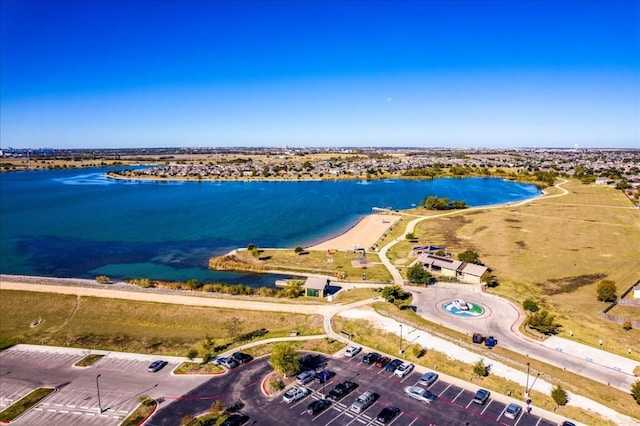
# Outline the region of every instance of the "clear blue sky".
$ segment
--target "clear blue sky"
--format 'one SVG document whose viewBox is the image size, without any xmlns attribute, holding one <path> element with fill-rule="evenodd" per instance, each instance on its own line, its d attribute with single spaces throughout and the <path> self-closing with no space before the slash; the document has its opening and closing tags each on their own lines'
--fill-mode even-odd
<svg viewBox="0 0 640 426">
<path fill-rule="evenodd" d="M 264 2 L 116 0 L 109 1 L 1 0 L 0 5 L 0 147 L 103 148 L 181 146 L 329 146 L 568 147 L 640 147 L 640 0 L 554 1 L 298 1 Z"/>
</svg>

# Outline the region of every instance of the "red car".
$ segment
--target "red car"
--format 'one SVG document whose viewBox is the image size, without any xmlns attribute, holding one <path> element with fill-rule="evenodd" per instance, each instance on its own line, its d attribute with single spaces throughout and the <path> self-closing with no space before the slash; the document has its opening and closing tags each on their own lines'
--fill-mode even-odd
<svg viewBox="0 0 640 426">
<path fill-rule="evenodd" d="M 389 362 L 391 358 L 384 356 L 380 358 L 375 362 L 375 366 L 381 368 L 385 367 Z"/>
</svg>

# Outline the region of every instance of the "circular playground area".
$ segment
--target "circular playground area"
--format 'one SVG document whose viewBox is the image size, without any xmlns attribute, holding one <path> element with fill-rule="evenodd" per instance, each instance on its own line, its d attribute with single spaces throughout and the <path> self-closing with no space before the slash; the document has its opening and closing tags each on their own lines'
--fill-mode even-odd
<svg viewBox="0 0 640 426">
<path fill-rule="evenodd" d="M 455 299 L 457 300 L 444 302 L 441 308 L 445 311 L 451 314 L 459 317 L 470 318 L 475 318 L 480 316 L 485 313 L 485 309 L 481 306 L 472 302 L 468 302 L 460 299 Z"/>
</svg>

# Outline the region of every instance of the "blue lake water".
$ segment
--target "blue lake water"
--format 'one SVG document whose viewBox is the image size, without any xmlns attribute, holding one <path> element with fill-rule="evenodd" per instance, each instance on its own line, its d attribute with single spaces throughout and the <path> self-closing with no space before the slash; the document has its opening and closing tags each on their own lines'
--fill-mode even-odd
<svg viewBox="0 0 640 426">
<path fill-rule="evenodd" d="M 414 180 L 293 182 L 148 182 L 113 180 L 106 177 L 107 168 L 0 173 L 0 273 L 54 277 L 92 278 L 102 274 L 115 278 L 143 278 L 184 281 L 195 278 L 202 281 L 236 283 L 251 285 L 273 285 L 274 276 L 214 272 L 207 269 L 208 258 L 253 243 L 261 247 L 284 247 L 306 246 L 342 233 L 371 211 L 373 206 L 406 209 L 430 195 L 463 201 L 472 206 L 489 205 L 527 199 L 541 194 L 535 186 L 490 178 L 442 179 L 423 181 Z"/>
</svg>

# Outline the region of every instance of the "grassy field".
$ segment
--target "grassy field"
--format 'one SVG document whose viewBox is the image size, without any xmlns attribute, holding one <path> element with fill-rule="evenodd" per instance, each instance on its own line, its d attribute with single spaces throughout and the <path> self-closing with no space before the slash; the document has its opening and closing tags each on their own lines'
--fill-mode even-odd
<svg viewBox="0 0 640 426">
<path fill-rule="evenodd" d="M 536 300 L 538 304 L 557 314 L 562 327 L 560 335 L 568 338 L 573 331 L 573 338 L 583 343 L 596 346 L 601 338 L 607 350 L 626 356 L 628 348 L 640 348 L 640 329 L 623 332 L 622 326 L 600 318 L 599 313 L 607 306 L 596 300 L 596 286 L 603 279 L 615 280 L 619 294 L 640 279 L 640 213 L 621 192 L 604 186 L 586 185 L 571 181 L 564 186 L 570 193 L 565 196 L 554 198 L 541 198 L 524 205 L 465 212 L 421 222 L 414 233 L 422 244 L 446 245 L 449 251 L 455 255 L 466 250 L 476 251 L 485 265 L 490 267 L 499 280 L 499 286 L 490 290 L 519 304 L 528 297 Z M 414 244 L 403 242 L 394 247 L 389 257 L 394 262 L 404 264 L 411 261 L 410 250 Z M 640 308 L 625 308 L 625 313 L 639 318 Z M 634 352 L 634 358 L 640 360 L 639 350 Z"/>
<path fill-rule="evenodd" d="M 196 347 L 205 339 L 213 340 L 216 346 L 223 349 L 234 341 L 245 343 L 251 340 L 288 336 L 291 331 L 298 331 L 300 335 L 324 334 L 321 316 L 252 311 L 237 312 L 233 310 L 152 303 L 145 303 L 113 299 L 82 297 L 30 292 L 3 290 L 0 294 L 0 349 L 19 343 L 27 343 L 144 353 L 152 353 L 179 356 L 185 356 L 189 349 Z M 42 323 L 31 329 L 30 322 L 42 317 Z M 258 332 L 266 326 L 266 332 Z M 241 336 L 253 333 L 245 339 Z"/>
<path fill-rule="evenodd" d="M 366 253 L 366 259 L 369 263 L 366 268 L 354 267 L 352 263 L 358 259 L 358 254 L 339 251 L 331 256 L 333 260 L 329 264 L 327 254 L 323 251 L 310 251 L 303 254 L 298 254 L 293 250 L 275 250 L 265 249 L 260 251 L 259 257 L 264 260 L 255 259 L 249 252 L 243 250 L 238 252 L 237 256 L 249 263 L 258 263 L 267 270 L 288 271 L 292 273 L 320 273 L 340 278 L 349 281 L 362 281 L 362 273 L 366 273 L 367 281 L 382 282 L 392 282 L 392 278 L 389 272 L 380 262 L 379 256 L 374 253 Z"/>
</svg>

